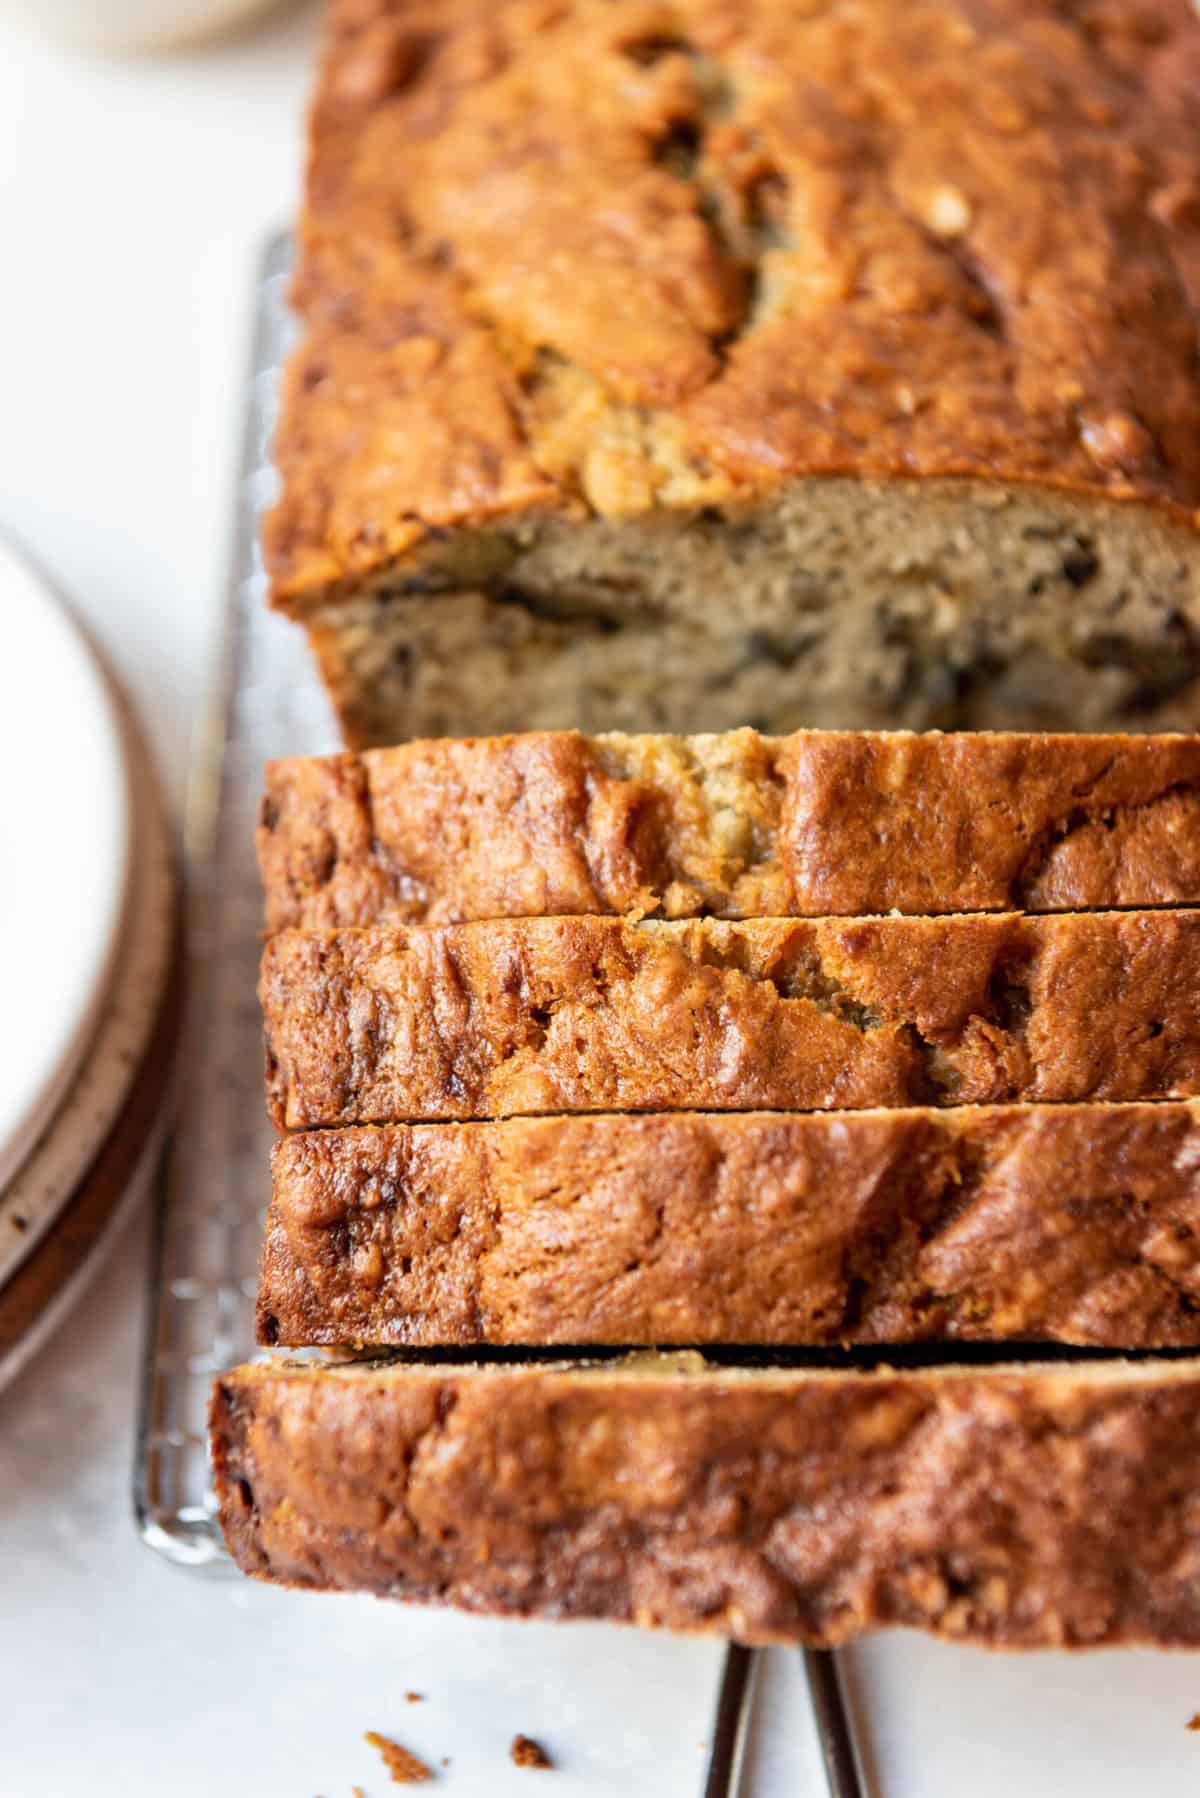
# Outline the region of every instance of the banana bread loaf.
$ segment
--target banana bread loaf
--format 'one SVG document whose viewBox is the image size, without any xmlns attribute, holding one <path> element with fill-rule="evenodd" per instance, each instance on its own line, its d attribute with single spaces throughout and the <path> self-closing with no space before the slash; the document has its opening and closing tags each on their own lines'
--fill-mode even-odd
<svg viewBox="0 0 1200 1798">
<path fill-rule="evenodd" d="M 503 1615 L 600 1618 L 723 1634 L 746 1642 L 797 1641 L 836 1644 L 877 1625 L 914 1625 L 960 1641 L 1007 1647 L 1068 1647 L 1139 1643 L 1200 1646 L 1200 1362 L 1094 1362 L 873 1372 L 717 1369 L 690 1355 L 587 1367 L 245 1366 L 217 1380 L 212 1401 L 212 1445 L 222 1527 L 243 1571 L 297 1587 L 356 1589 Z"/>
<path fill-rule="evenodd" d="M 731 917 L 985 910 L 1061 910 L 1200 902 L 1200 737 L 802 733 L 775 740 L 745 729 L 722 735 L 588 738 L 574 732 L 414 743 L 357 755 L 290 759 L 269 763 L 258 839 L 269 929 L 580 913 L 712 914 Z"/>
<path fill-rule="evenodd" d="M 1195 303 L 1200 290 L 1200 26 L 1190 0 L 935 0 L 793 7 L 719 0 L 333 0 L 316 108 L 295 300 L 305 332 L 289 371 L 276 450 L 283 490 L 265 537 L 275 603 L 305 623 L 352 746 L 425 735 L 578 725 L 589 730 L 825 724 L 1194 725 L 1200 715 L 1200 391 Z"/>
<path fill-rule="evenodd" d="M 270 1345 L 817 1344 L 1032 1338 L 1111 1347 L 1200 1346 L 1200 1107 L 1168 1103 L 829 1114 L 598 1116 L 367 1128 L 294 1134 L 277 1144 L 258 1303 L 259 1340 Z"/>
<path fill-rule="evenodd" d="M 798 1109 L 1082 1099 L 1159 1099 L 1200 1094 L 1200 910 L 1022 916 L 665 922 L 571 916 L 326 932 L 281 931 L 265 945 L 261 976 L 270 1110 L 279 1128 L 564 1111 L 671 1109 Z"/>
</svg>

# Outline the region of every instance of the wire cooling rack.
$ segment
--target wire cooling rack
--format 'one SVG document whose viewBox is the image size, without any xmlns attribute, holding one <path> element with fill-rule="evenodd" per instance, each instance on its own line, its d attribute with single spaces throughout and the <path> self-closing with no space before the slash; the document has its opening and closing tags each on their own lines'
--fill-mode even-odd
<svg viewBox="0 0 1200 1798">
<path fill-rule="evenodd" d="M 293 329 L 286 306 L 291 240 L 282 234 L 268 243 L 260 270 L 237 492 L 232 563 L 219 674 L 193 750 L 184 820 L 184 853 L 187 876 L 187 1015 L 180 1068 L 178 1115 L 159 1190 L 135 1486 L 136 1514 L 145 1540 L 174 1562 L 217 1569 L 228 1567 L 216 1520 L 204 1438 L 208 1391 L 213 1374 L 254 1354 L 253 1300 L 266 1193 L 269 1127 L 257 1098 L 262 1068 L 261 1024 L 256 997 L 262 902 L 254 853 L 254 829 L 264 761 L 277 754 L 327 751 L 338 746 L 334 721 L 298 629 L 268 611 L 258 539 L 258 521 L 276 486 L 269 459 L 280 368 Z"/>
<path fill-rule="evenodd" d="M 338 747 L 337 729 L 300 631 L 268 610 L 258 522 L 277 484 L 270 458 L 281 366 L 294 330 L 285 300 L 293 250 L 287 233 L 269 240 L 260 267 L 236 501 L 231 570 L 220 665 L 210 705 L 193 747 L 184 819 L 184 856 L 188 887 L 186 961 L 188 1004 L 178 1081 L 178 1114 L 159 1184 L 151 1262 L 151 1308 L 146 1340 L 135 1478 L 135 1512 L 144 1541 L 174 1563 L 220 1575 L 232 1571 L 218 1527 L 206 1445 L 206 1413 L 212 1376 L 255 1353 L 254 1306 L 271 1134 L 261 1102 L 262 1036 L 256 992 L 262 903 L 253 839 L 264 762 L 275 755 L 326 752 Z M 702 1798 L 730 1798 L 737 1791 L 752 1683 L 752 1651 L 729 1647 L 718 1694 Z M 804 1662 L 831 1798 L 859 1798 L 862 1790 L 834 1657 L 804 1650 Z"/>
</svg>

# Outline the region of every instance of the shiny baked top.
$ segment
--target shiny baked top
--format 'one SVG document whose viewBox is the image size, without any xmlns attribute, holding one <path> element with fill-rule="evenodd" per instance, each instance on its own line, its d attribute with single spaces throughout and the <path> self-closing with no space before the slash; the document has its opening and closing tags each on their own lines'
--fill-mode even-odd
<svg viewBox="0 0 1200 1798">
<path fill-rule="evenodd" d="M 286 605 L 428 545 L 430 533 L 534 511 L 624 516 L 754 498 L 782 479 L 822 473 L 990 477 L 1200 507 L 1200 384 L 1195 303 L 1200 299 L 1200 20 L 1187 0 L 629 0 L 333 0 L 313 120 L 310 175 L 295 296 L 307 332 L 289 372 L 277 451 L 284 493 L 267 531 L 276 598 Z"/>
</svg>

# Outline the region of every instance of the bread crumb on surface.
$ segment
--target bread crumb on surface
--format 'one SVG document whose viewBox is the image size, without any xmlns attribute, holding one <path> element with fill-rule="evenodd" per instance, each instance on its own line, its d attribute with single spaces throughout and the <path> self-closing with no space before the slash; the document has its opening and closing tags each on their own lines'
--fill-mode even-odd
<svg viewBox="0 0 1200 1798">
<path fill-rule="evenodd" d="M 1193 1715 L 1186 1726 L 1189 1731 L 1200 1731 L 1200 1712 Z"/>
<path fill-rule="evenodd" d="M 436 1776 L 431 1768 L 417 1756 L 397 1742 L 374 1731 L 367 1731 L 364 1738 L 367 1743 L 378 1750 L 393 1782 L 400 1784 L 412 1784 L 434 1779 Z"/>
<path fill-rule="evenodd" d="M 519 1767 L 542 1769 L 552 1769 L 554 1763 L 543 1747 L 537 1741 L 522 1734 L 516 1734 L 511 1744 L 510 1755 L 513 1763 Z"/>
<path fill-rule="evenodd" d="M 404 1696 L 408 1703 L 416 1703 L 423 1702 L 425 1695 L 416 1691 L 410 1690 L 405 1692 Z"/>
</svg>

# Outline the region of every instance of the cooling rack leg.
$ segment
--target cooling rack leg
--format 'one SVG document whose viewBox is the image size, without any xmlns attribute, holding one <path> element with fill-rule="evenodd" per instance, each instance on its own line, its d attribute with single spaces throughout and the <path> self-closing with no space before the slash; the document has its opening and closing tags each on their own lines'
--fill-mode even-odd
<svg viewBox="0 0 1200 1798">
<path fill-rule="evenodd" d="M 719 1689 L 711 1746 L 701 1798 L 736 1798 L 750 1708 L 749 1700 L 755 1652 L 732 1642 L 727 1647 Z"/>
<path fill-rule="evenodd" d="M 806 1648 L 801 1652 L 829 1789 L 830 1798 L 865 1798 L 864 1788 L 860 1778 L 851 1725 L 835 1656 L 829 1652 Z"/>
</svg>

